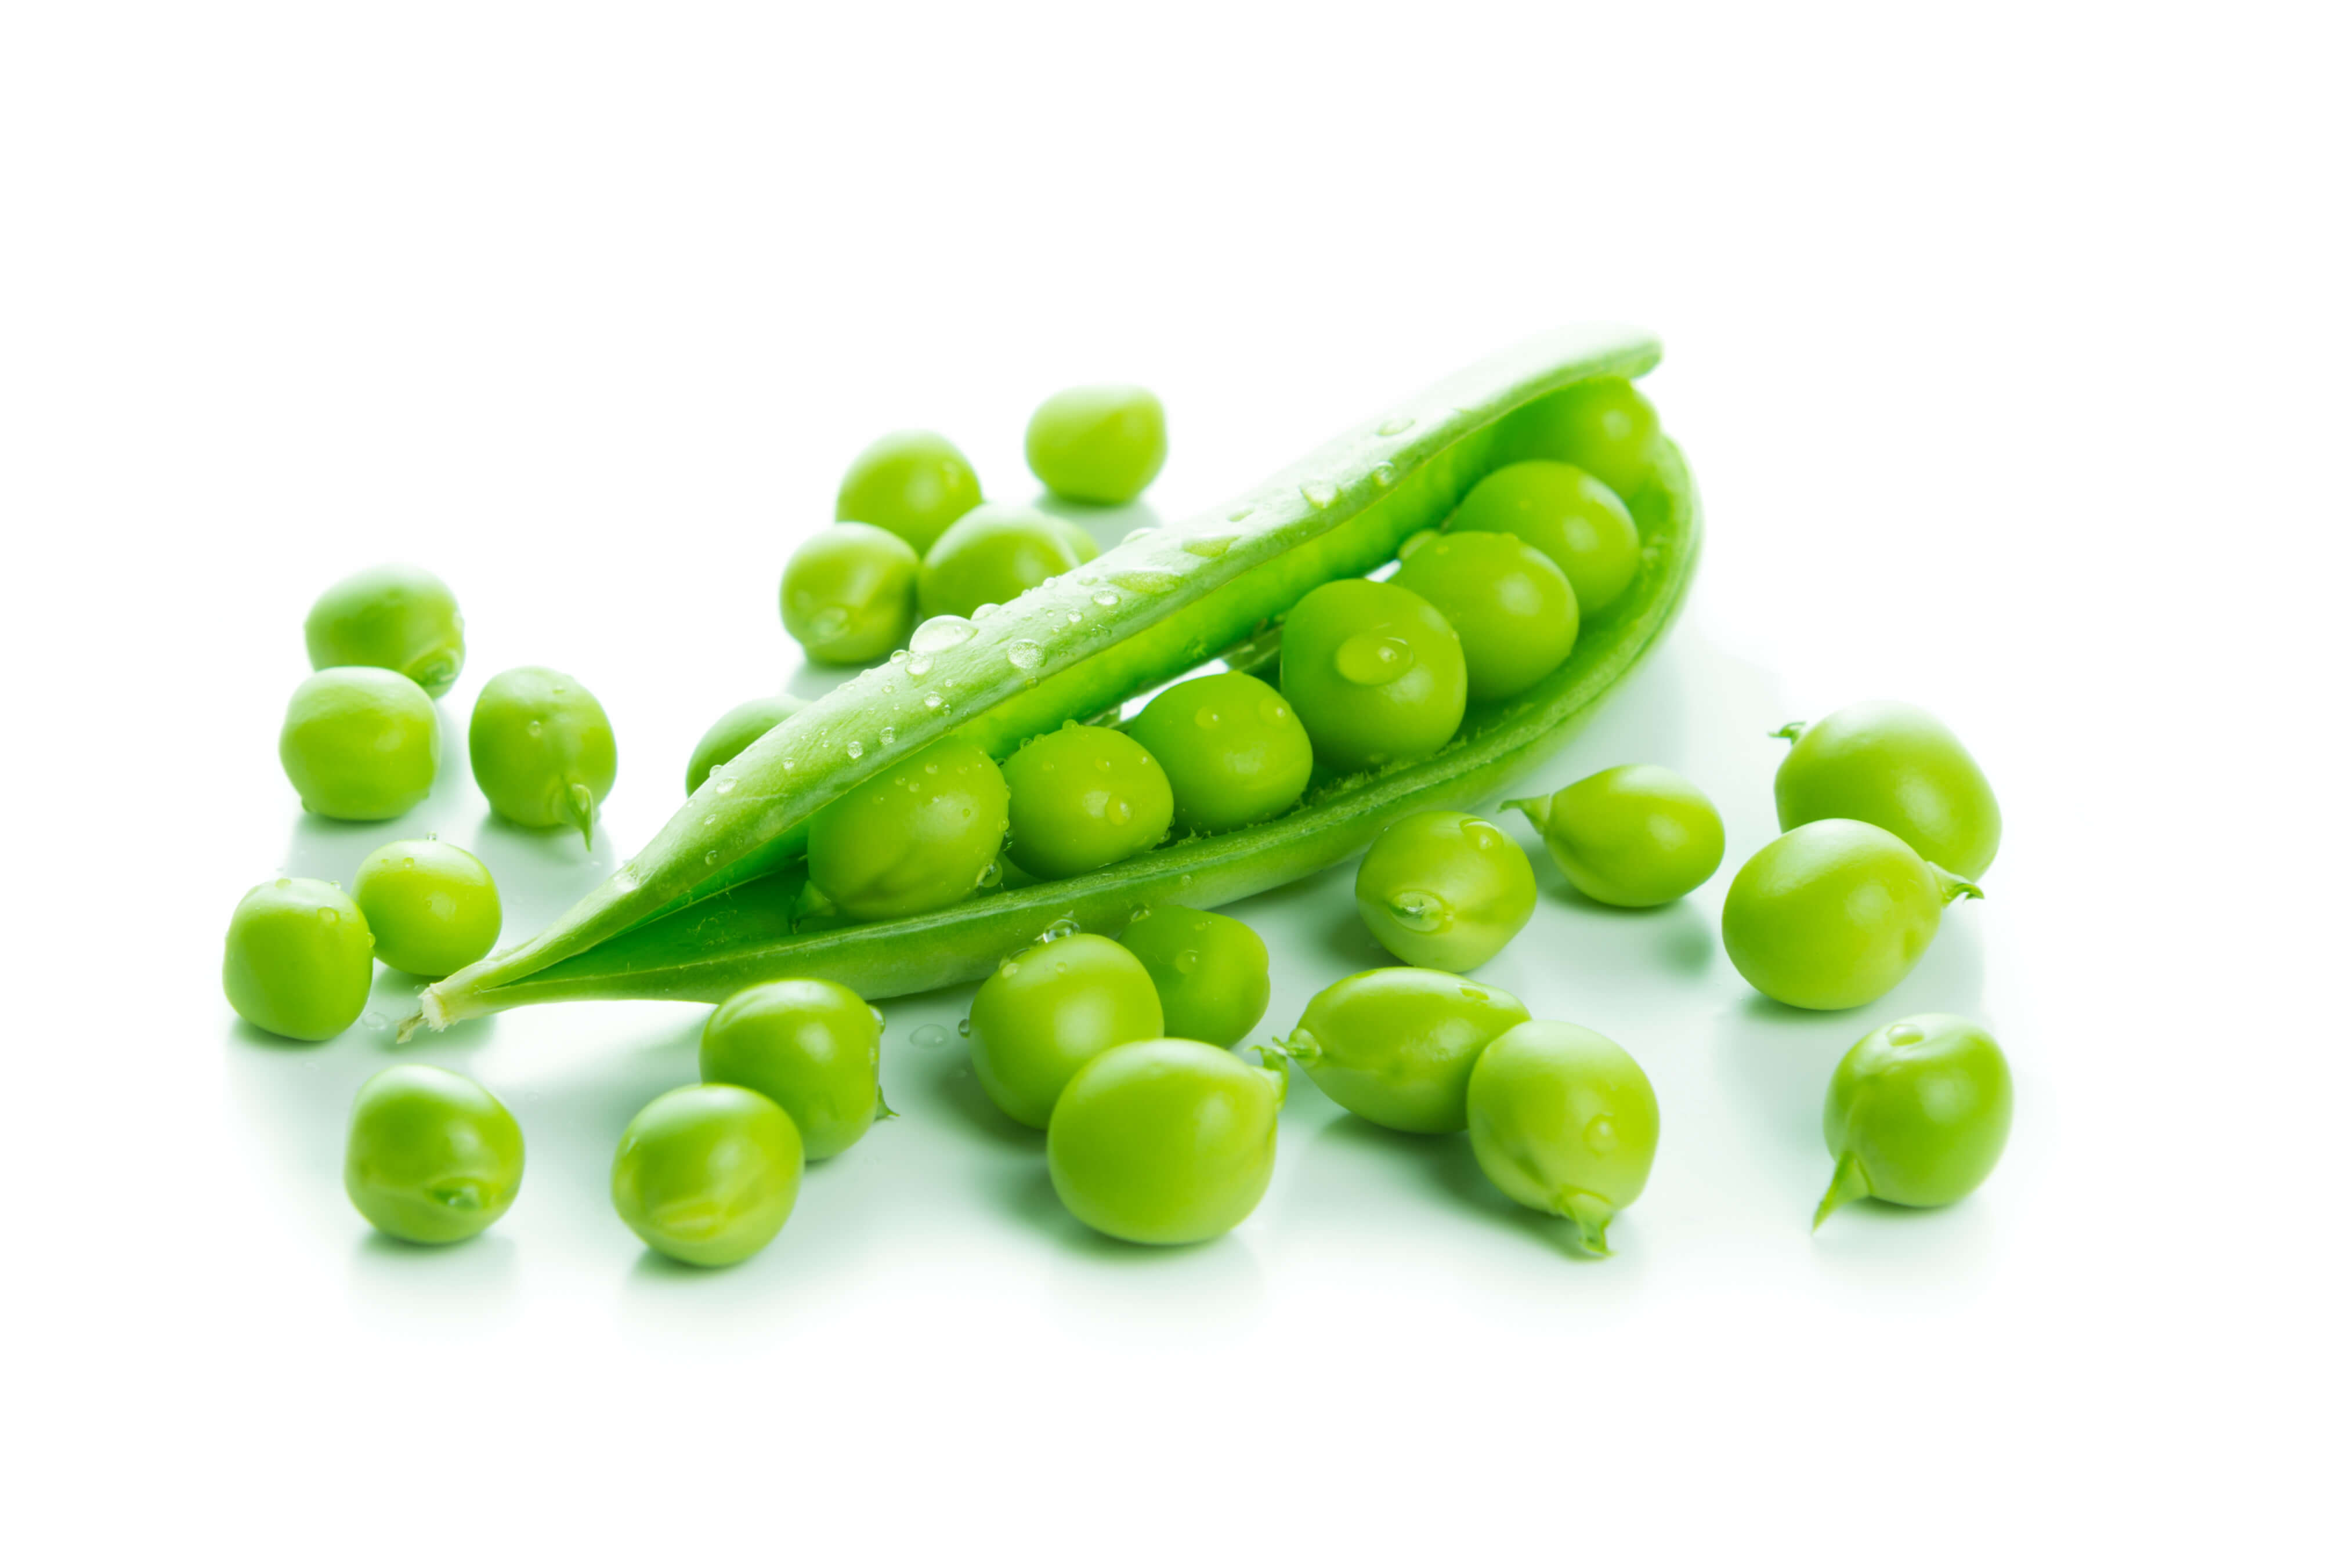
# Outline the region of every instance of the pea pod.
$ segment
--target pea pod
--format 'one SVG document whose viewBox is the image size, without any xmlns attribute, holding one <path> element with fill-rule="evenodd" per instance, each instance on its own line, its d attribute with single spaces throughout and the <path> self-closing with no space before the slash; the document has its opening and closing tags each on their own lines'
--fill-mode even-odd
<svg viewBox="0 0 2350 1568">
<path fill-rule="evenodd" d="M 428 988 L 419 1021 L 435 1027 L 525 1002 L 598 998 L 721 999 L 749 983 L 788 976 L 828 979 L 874 998 L 977 979 L 1054 925 L 1114 934 L 1139 909 L 1167 904 L 1212 909 L 1342 861 L 1409 811 L 1476 804 L 1545 754 L 1659 643 L 1685 597 L 1697 560 L 1701 517 L 1685 462 L 1668 442 L 1638 502 L 1644 559 L 1623 597 L 1585 626 L 1573 654 L 1544 679 L 1507 701 L 1471 707 L 1459 734 L 1431 757 L 1321 783 L 1284 815 L 1231 832 L 1180 840 L 1084 876 L 992 891 L 943 909 L 847 928 L 797 929 L 806 819 L 823 805 L 951 732 L 1003 759 L 1030 736 L 1107 711 L 1242 644 L 1261 659 L 1274 624 L 1316 586 L 1376 569 L 1413 534 L 1439 524 L 1497 460 L 1498 421 L 1551 394 L 1595 377 L 1642 375 L 1660 356 L 1653 338 L 1617 327 L 1554 331 L 1470 369 L 1342 436 L 1269 481 L 1189 523 L 1137 536 L 972 623 L 945 617 L 917 628 L 906 659 L 868 670 L 775 727 L 706 781 L 648 846 L 546 931 Z"/>
</svg>

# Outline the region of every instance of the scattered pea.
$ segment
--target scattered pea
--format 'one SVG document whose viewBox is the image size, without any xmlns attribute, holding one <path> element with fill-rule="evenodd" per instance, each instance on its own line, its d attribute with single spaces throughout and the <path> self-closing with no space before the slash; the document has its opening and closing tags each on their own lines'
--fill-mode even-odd
<svg viewBox="0 0 2350 1568">
<path fill-rule="evenodd" d="M 1869 1197 L 1911 1208 L 1952 1204 L 1974 1191 L 1994 1168 L 2006 1145 L 2012 1119 L 2012 1083 L 2004 1054 L 1988 1032 L 1967 1019 L 1942 1012 L 1905 1018 L 1871 1032 L 1847 1052 L 1832 1076 L 1824 1114 L 1824 1134 L 1835 1168 L 1830 1186 L 1814 1211 L 1814 1231 L 1836 1208 L 1856 1198 Z"/>
<path fill-rule="evenodd" d="M 1071 388 L 1048 398 L 1033 414 L 1025 437 L 1026 458 L 1033 473 L 1052 492 L 1069 500 L 1097 504 L 1122 504 L 1136 498 L 1159 472 L 1168 452 L 1164 409 L 1156 395 L 1138 386 L 1099 385 Z"/>
<path fill-rule="evenodd" d="M 786 979 L 750 987 L 718 1006 L 705 1023 L 699 1061 L 703 1082 L 738 1085 L 764 1095 L 787 1112 L 799 1133 L 808 1159 L 827 1158 L 858 1142 L 879 1115 L 889 1115 L 879 1085 L 880 1026 L 873 1009 L 846 987 L 823 980 Z"/>
<path fill-rule="evenodd" d="M 439 714 L 424 690 L 402 674 L 372 667 L 338 667 L 321 670 L 303 680 L 291 698 L 281 732 L 279 753 L 284 770 L 307 811 L 338 820 L 380 821 L 401 815 L 427 796 L 437 774 L 440 750 Z"/>
<path fill-rule="evenodd" d="M 1004 604 L 1048 578 L 1074 569 L 1084 560 L 1070 538 L 1070 525 L 1033 508 L 990 502 L 974 508 L 951 525 L 925 555 L 916 587 L 921 618 L 949 615 L 970 617 L 983 604 Z"/>
<path fill-rule="evenodd" d="M 1659 1127 L 1657 1101 L 1646 1074 L 1619 1044 L 1586 1028 L 1563 1022 L 1537 1021 L 1519 1024 L 1492 1040 L 1476 1060 L 1467 1089 L 1468 1128 L 1475 1158 L 1489 1179 L 1521 1205 L 1572 1220 L 1583 1249 L 1596 1256 L 1608 1255 L 1607 1231 L 1614 1219 L 1643 1192 L 1655 1156 Z"/>
<path fill-rule="evenodd" d="M 237 1014 L 261 1029 L 292 1039 L 318 1042 L 342 1033 L 362 1014 L 372 982 L 374 939 L 360 909 L 333 885 L 311 878 L 280 878 L 255 886 L 238 902 L 227 931 L 222 971 L 224 992 Z"/>
<path fill-rule="evenodd" d="M 1504 802 L 1504 807 L 1521 810 L 1540 831 L 1554 859 L 1575 889 L 1597 902 L 1625 908 L 1648 908 L 1670 902 L 1700 887 L 1718 868 L 1724 854 L 1725 834 L 1720 815 L 1708 797 L 1681 775 L 1658 765 L 1633 764 L 1601 771 L 1546 796 Z"/>
<path fill-rule="evenodd" d="M 405 1241 L 435 1246 L 466 1240 L 490 1227 L 507 1211 L 518 1192 L 525 1170 L 524 1136 L 508 1108 L 476 1081 L 423 1063 L 386 1067 L 365 1082 L 353 1101 L 343 1175 L 347 1193 L 362 1216 L 378 1230 Z"/>
<path fill-rule="evenodd" d="M 445 695 L 462 670 L 465 653 L 462 619 L 452 593 L 438 576 L 411 566 L 388 565 L 356 573 L 329 587 L 315 602 L 305 622 L 306 647 L 314 670 L 358 665 L 394 670 L 416 682 L 432 699 Z"/>
<path fill-rule="evenodd" d="M 839 522 L 810 536 L 795 550 L 785 568 L 779 594 L 783 624 L 810 659 L 827 664 L 858 664 L 876 659 L 905 643 L 915 623 L 920 559 L 913 546 L 896 534 L 869 523 Z"/>
<path fill-rule="evenodd" d="M 617 774 L 617 745 L 609 721 L 598 700 L 571 676 L 540 667 L 520 667 L 493 677 L 477 698 L 469 726 L 469 751 L 475 782 L 499 815 L 525 827 L 577 826 L 590 846 L 598 805 L 610 790 Z"/>
<path fill-rule="evenodd" d="M 1467 1089 L 1477 1058 L 1490 1042 L 1530 1017 L 1525 1006 L 1506 992 L 1430 969 L 1392 968 L 1365 971 L 1338 981 L 1313 998 L 1283 1048 L 1330 1098 L 1354 1114 L 1394 1130 L 1430 1134 L 1460 1131 L 1467 1126 Z"/>
<path fill-rule="evenodd" d="M 1193 1041 L 1159 1039 L 1123 1044 L 1099 1054 L 1079 1069 L 1053 1110 L 1046 1145 L 1049 1175 L 1056 1193 L 1075 1218 L 1106 1235 L 1143 1245 L 1180 1245 L 1209 1240 L 1231 1231 L 1254 1210 L 1271 1181 L 1285 1075 L 1276 1066 L 1251 1065 L 1231 1052 Z"/>
<path fill-rule="evenodd" d="M 1955 734 L 1927 711 L 1903 702 L 1874 701 L 1851 704 L 1812 724 L 1791 723 L 1775 733 L 1795 742 L 1775 774 L 1774 792 L 1782 831 L 1833 816 L 1866 822 L 1897 835 L 1927 861 L 1968 878 L 1979 877 L 1991 866 L 2001 842 L 2002 816 L 1994 793 L 1977 763 Z"/>
<path fill-rule="evenodd" d="M 1081 934 L 1031 947 L 1002 964 L 980 987 L 972 1007 L 971 1058 L 975 1075 L 993 1102 L 1014 1121 L 1040 1129 L 1047 1127 L 1055 1104 L 1076 1073 L 1093 1057 L 1115 1045 L 1160 1035 L 1164 1018 L 1150 975 L 1132 952 L 1103 937 Z"/>
<path fill-rule="evenodd" d="M 896 535 L 919 553 L 927 551 L 948 526 L 982 502 L 980 483 L 967 458 L 941 434 L 923 431 L 899 431 L 878 439 L 857 456 L 845 475 L 837 498 L 836 519 L 870 524 Z"/>
<path fill-rule="evenodd" d="M 503 927 L 501 900 L 491 873 L 479 858 L 460 846 L 435 839 L 411 839 L 384 845 L 361 861 L 350 892 L 376 940 L 375 956 L 394 969 L 435 979 L 455 972 L 489 953 Z"/>
<path fill-rule="evenodd" d="M 1430 810 L 1412 813 L 1389 825 L 1374 842 L 1359 867 L 1354 890 L 1358 911 L 1377 940 L 1406 963 L 1428 969 L 1466 972 L 1491 960 L 1525 926 L 1534 908 L 1536 890 L 1532 868 L 1523 849 L 1495 825 L 1465 813 Z"/>
<path fill-rule="evenodd" d="M 1981 896 L 1979 888 L 1923 860 L 1897 836 L 1871 825 L 1829 818 L 1800 826 L 1766 845 L 1737 873 L 1725 899 L 1721 923 L 1725 950 L 1742 974 L 1761 992 L 1789 1005 L 1815 1010 L 1842 1010 L 1876 1001 L 1904 979 L 1933 942 L 1946 902 Z"/>
<path fill-rule="evenodd" d="M 1244 922 L 1218 913 L 1170 906 L 1146 911 L 1127 929 L 1118 942 L 1138 958 L 1149 975 L 1161 1003 L 1164 1030 L 1169 1035 L 1227 1047 L 1237 1044 L 1262 1020 L 1270 1000 L 1269 954 L 1262 939 Z"/>
<path fill-rule="evenodd" d="M 783 1228 L 795 1202 L 805 1163 L 802 1138 L 791 1117 L 765 1096 L 734 1085 L 702 1084 L 674 1089 L 652 1100 L 630 1121 L 616 1151 L 611 1176 L 612 1199 L 618 1214 L 649 1247 L 678 1261 L 704 1268 L 741 1262 L 764 1248 Z"/>
</svg>

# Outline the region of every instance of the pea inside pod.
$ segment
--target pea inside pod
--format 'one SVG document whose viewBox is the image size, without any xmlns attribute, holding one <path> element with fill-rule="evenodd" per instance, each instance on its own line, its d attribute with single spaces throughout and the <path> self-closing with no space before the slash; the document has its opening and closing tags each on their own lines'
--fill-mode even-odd
<svg viewBox="0 0 2350 1568">
<path fill-rule="evenodd" d="M 1641 545 L 1632 515 L 1615 492 L 1584 471 L 1567 463 L 1534 461 L 1514 463 L 1491 472 L 1472 488 L 1445 525 L 1446 534 L 1481 532 L 1515 536 L 1551 558 L 1570 583 L 1580 618 L 1600 616 L 1620 597 L 1639 568 Z"/>
<path fill-rule="evenodd" d="M 1863 1196 L 1913 1208 L 1952 1204 L 1974 1191 L 1991 1172 L 2005 1148 L 2012 1119 L 2012 1082 L 2005 1056 L 1988 1032 L 1964 1017 L 1938 1013 L 1906 1018 L 1881 1027 L 1856 1043 L 1840 1062 L 1831 1080 L 1824 1113 L 1824 1138 L 1835 1165 L 1829 1187 L 1814 1211 L 1814 1230 L 1841 1205 Z"/>
<path fill-rule="evenodd" d="M 1040 877 L 1065 877 L 1115 864 L 1158 843 L 1167 834 L 1174 808 L 1167 774 L 1149 752 L 1128 735 L 1107 728 L 1073 723 L 1030 742 L 1002 765 L 1009 794 L 1010 836 L 1005 852 L 1022 869 Z"/>
<path fill-rule="evenodd" d="M 1310 780 L 1314 761 L 1313 744 L 1291 704 L 1266 683 L 1243 672 L 1228 672 L 1181 681 L 1157 696 L 1132 722 L 1128 732 L 1159 761 L 1170 784 L 1174 824 L 1193 833 L 1224 832 L 1276 815 L 1296 804 Z"/>
<path fill-rule="evenodd" d="M 477 698 L 469 726 L 469 752 L 475 780 L 494 810 L 512 823 L 529 827 L 576 826 L 590 846 L 599 802 L 609 793 L 617 774 L 617 748 L 611 725 L 598 700 L 573 677 L 544 667 L 520 667 L 494 676 Z"/>
<path fill-rule="evenodd" d="M 1475 1060 L 1467 1092 L 1468 1127 L 1474 1156 L 1484 1173 L 1511 1198 L 1526 1207 L 1570 1220 L 1586 1251 L 1606 1257 L 1609 1225 L 1645 1190 L 1659 1138 L 1659 1120 L 1655 1094 L 1642 1068 L 1619 1044 L 1586 1028 L 1558 1021 L 1534 1021 L 1517 1025 L 1492 1041 Z"/>
<path fill-rule="evenodd" d="M 1739 871 L 1725 898 L 1721 924 L 1725 949 L 1739 971 L 1759 992 L 1791 1006 L 1835 1011 L 1874 1002 L 1901 981 L 1932 944 L 1946 902 L 1981 896 L 1979 888 L 1926 862 L 1893 834 L 1866 823 L 1831 819 L 1800 826 L 1764 846 Z"/>
<path fill-rule="evenodd" d="M 1575 465 L 1591 474 L 1618 497 L 1638 496 L 1653 480 L 1662 458 L 1664 439 L 1656 409 L 1629 379 L 1604 375 L 1581 380 L 1515 411 L 1503 422 L 1498 450 L 1504 462 L 1549 461 Z"/>
<path fill-rule="evenodd" d="M 1831 817 L 1871 823 L 1902 838 L 1922 857 L 1963 877 L 1978 877 L 1991 866 L 1999 846 L 2002 824 L 1997 799 L 1978 763 L 1955 734 L 1927 711 L 1907 703 L 1873 701 L 1847 705 L 1814 724 L 1792 723 L 1773 733 L 1794 742 L 1774 778 L 1774 794 L 1782 831 Z"/>
<path fill-rule="evenodd" d="M 1503 533 L 1459 532 L 1437 535 L 1407 553 L 1392 581 L 1429 600 L 1460 636 L 1471 701 L 1488 703 L 1517 695 L 1556 669 L 1573 649 L 1580 624 L 1577 602 L 1569 580 L 1554 560 L 1521 538 Z"/>
<path fill-rule="evenodd" d="M 949 737 L 889 768 L 824 807 L 810 821 L 807 857 L 811 886 L 835 909 L 857 919 L 876 920 L 943 909 L 971 896 L 995 867 L 1007 825 L 1008 792 L 1002 771 L 985 753 L 967 741 Z"/>
<path fill-rule="evenodd" d="M 1467 698 L 1466 669 L 1460 639 L 1436 608 L 1414 592 L 1389 583 L 1348 578 L 1316 587 L 1299 602 L 1284 622 L 1281 686 L 1311 738 L 1315 762 L 1336 773 L 1348 774 L 1428 756 L 1441 749 L 1460 726 Z"/>
<path fill-rule="evenodd" d="M 697 743 L 690 758 L 686 776 L 686 789 L 689 795 L 700 788 L 710 774 L 740 754 L 766 732 L 806 706 L 802 700 L 784 693 L 754 699 L 735 706 L 715 721 Z"/>
</svg>

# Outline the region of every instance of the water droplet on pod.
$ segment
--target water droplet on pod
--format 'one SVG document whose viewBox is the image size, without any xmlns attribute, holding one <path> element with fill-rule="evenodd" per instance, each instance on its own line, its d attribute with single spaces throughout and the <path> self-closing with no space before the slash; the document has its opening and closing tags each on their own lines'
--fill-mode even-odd
<svg viewBox="0 0 2350 1568">
<path fill-rule="evenodd" d="M 1398 415 L 1385 420 L 1377 428 L 1377 433 L 1385 436 L 1398 435 L 1409 429 L 1415 422 L 1413 416 Z"/>
<path fill-rule="evenodd" d="M 946 615 L 930 618 L 914 628 L 909 645 L 911 653 L 917 655 L 941 652 L 970 639 L 977 630 L 971 621 L 957 616 Z"/>
</svg>

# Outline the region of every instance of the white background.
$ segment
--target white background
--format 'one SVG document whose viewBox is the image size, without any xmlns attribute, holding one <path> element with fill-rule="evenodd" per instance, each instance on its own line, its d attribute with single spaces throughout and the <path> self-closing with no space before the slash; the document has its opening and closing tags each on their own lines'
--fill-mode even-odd
<svg viewBox="0 0 2350 1568">
<path fill-rule="evenodd" d="M 251 1562 L 738 1555 L 805 1559 L 1648 1560 L 2296 1559 L 2339 1548 L 2342 1116 L 2344 180 L 2338 7 L 1160 7 L 18 6 L 0 21 L 0 524 L 7 532 L 7 1189 L 3 1524 L 26 1563 L 221 1552 Z M 610 1147 L 636 1106 L 691 1074 L 701 1009 L 614 1003 L 532 1009 L 397 1052 L 389 977 L 369 1023 L 322 1047 L 268 1044 L 222 1002 L 217 940 L 240 892 L 279 870 L 343 877 L 377 840 L 435 828 L 490 859 L 519 934 L 592 885 L 612 860 L 491 823 L 461 763 L 398 830 L 304 821 L 272 755 L 310 597 L 379 558 L 427 563 L 460 593 L 472 648 L 451 723 L 498 669 L 548 662 L 599 692 L 621 737 L 608 844 L 639 845 L 676 805 L 686 753 L 716 712 L 794 676 L 775 579 L 858 446 L 899 424 L 950 431 L 998 496 L 1027 497 L 1018 438 L 1035 400 L 1074 380 L 1135 379 L 1165 396 L 1174 454 L 1149 502 L 1169 519 L 1211 504 L 1426 381 L 1545 325 L 1633 319 L 1669 345 L 1650 389 L 1700 476 L 1711 531 L 1692 607 L 1665 652 L 1538 782 L 1640 759 L 1683 767 L 1722 805 L 1734 864 L 1770 835 L 1771 725 L 1873 694 L 1924 702 L 1970 740 L 2008 808 L 2001 860 L 1911 981 L 1860 1014 L 1804 1017 L 1759 1004 L 1718 952 L 1720 878 L 1680 908 L 1628 918 L 1567 902 L 1545 863 L 1541 913 L 1488 978 L 1625 1042 L 1658 1084 L 1666 1130 L 1653 1184 L 1596 1264 L 1484 1189 L 1463 1148 L 1368 1130 L 1296 1081 L 1271 1196 L 1230 1239 L 1171 1255 L 1094 1241 L 1053 1204 L 1035 1140 L 992 1118 L 950 1047 L 909 1044 L 966 992 L 891 1004 L 884 1084 L 904 1116 L 810 1178 L 779 1242 L 738 1271 L 693 1276 L 645 1257 L 603 1196 Z M 2015 1139 L 1988 1187 L 1947 1212 L 1846 1211 L 1814 1239 L 1819 1098 L 1835 1056 L 1875 1021 L 1938 1007 L 1989 1021 L 2018 1074 Z M 531 1144 L 523 1198 L 485 1239 L 437 1255 L 372 1241 L 338 1192 L 340 1124 L 354 1085 L 404 1054 L 474 1072 L 514 1105 Z M 1278 953 L 1271 1028 L 1369 956 L 1338 872 L 1243 908 Z"/>
</svg>

